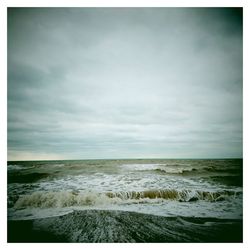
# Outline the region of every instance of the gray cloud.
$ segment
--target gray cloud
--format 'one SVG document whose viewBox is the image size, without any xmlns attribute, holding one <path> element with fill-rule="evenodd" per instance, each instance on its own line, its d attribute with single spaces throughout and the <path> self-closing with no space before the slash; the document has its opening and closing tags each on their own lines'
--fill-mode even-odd
<svg viewBox="0 0 250 250">
<path fill-rule="evenodd" d="M 161 157 L 242 157 L 242 8 L 8 8 L 8 159 L 93 158 Z"/>
</svg>

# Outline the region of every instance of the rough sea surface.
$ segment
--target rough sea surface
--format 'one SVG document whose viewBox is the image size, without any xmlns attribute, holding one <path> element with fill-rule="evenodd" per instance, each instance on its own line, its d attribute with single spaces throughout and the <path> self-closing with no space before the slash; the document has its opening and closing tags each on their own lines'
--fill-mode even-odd
<svg viewBox="0 0 250 250">
<path fill-rule="evenodd" d="M 136 160 L 97 160 L 8 162 L 8 242 L 15 242 L 242 242 L 242 220 L 243 216 L 242 205 L 243 201 L 242 176 L 242 159 L 202 160 L 184 160 L 157 159 L 151 160 L 140 159 Z"/>
</svg>

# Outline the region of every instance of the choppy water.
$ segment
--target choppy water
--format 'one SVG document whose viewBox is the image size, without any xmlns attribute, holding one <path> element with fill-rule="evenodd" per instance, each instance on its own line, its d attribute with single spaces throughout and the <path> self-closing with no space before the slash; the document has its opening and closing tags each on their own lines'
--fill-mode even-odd
<svg viewBox="0 0 250 250">
<path fill-rule="evenodd" d="M 37 219 L 66 214 L 76 210 L 116 210 L 129 211 L 151 215 L 177 218 L 182 217 L 208 218 L 242 220 L 242 160 L 238 159 L 230 160 L 95 160 L 73 161 L 8 162 L 8 220 L 17 220 Z"/>
</svg>

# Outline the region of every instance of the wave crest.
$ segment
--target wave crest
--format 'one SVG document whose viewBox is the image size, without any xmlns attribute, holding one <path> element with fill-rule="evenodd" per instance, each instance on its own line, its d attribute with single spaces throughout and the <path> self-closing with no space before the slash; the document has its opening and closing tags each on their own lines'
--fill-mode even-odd
<svg viewBox="0 0 250 250">
<path fill-rule="evenodd" d="M 131 200 L 152 199 L 158 199 L 175 200 L 185 202 L 200 200 L 213 201 L 219 201 L 223 200 L 227 197 L 234 195 L 237 195 L 237 192 L 233 191 L 228 191 L 228 190 L 213 192 L 208 191 L 186 190 L 175 190 L 168 189 L 166 190 L 150 190 L 138 192 L 138 191 L 123 192 L 119 192 L 113 193 L 114 192 L 106 193 L 107 197 L 114 198 L 119 198 L 123 200 Z"/>
<path fill-rule="evenodd" d="M 145 191 L 139 191 L 117 192 L 98 193 L 96 192 L 74 192 L 70 191 L 54 192 L 35 192 L 31 194 L 27 195 L 20 196 L 16 202 L 14 206 L 15 209 L 20 209 L 28 207 L 46 208 L 53 207 L 60 207 L 83 206 L 98 205 L 113 204 L 136 203 L 146 203 L 161 202 L 165 200 L 174 200 L 182 202 L 189 202 L 201 200 L 212 202 L 222 201 L 223 200 L 230 197 L 234 197 L 240 194 L 241 192 L 226 190 L 214 192 L 206 191 L 184 190 L 149 190 Z"/>
</svg>

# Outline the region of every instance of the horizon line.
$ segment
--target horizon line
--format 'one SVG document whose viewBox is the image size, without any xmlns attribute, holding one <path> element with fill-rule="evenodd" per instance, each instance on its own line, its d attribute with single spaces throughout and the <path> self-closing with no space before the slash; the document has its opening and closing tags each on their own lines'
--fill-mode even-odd
<svg viewBox="0 0 250 250">
<path fill-rule="evenodd" d="M 215 157 L 205 158 L 207 157 L 195 158 L 190 157 L 186 158 L 147 158 L 143 158 L 137 157 L 139 158 L 95 158 L 77 159 L 52 159 L 54 160 L 49 159 L 45 159 L 39 160 L 40 159 L 34 160 L 7 160 L 7 162 L 19 162 L 36 161 L 78 161 L 97 160 L 219 160 L 242 159 L 243 161 L 243 157 Z"/>
</svg>

